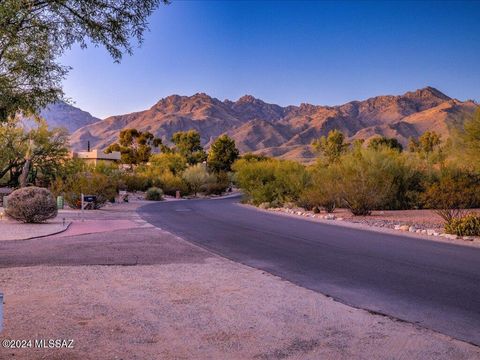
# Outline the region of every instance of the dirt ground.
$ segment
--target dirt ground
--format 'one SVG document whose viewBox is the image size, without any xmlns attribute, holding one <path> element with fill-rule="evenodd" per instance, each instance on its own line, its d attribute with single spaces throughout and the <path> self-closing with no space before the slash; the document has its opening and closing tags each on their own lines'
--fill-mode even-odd
<svg viewBox="0 0 480 360">
<path fill-rule="evenodd" d="M 343 305 L 315 292 L 302 288 L 263 272 L 220 258 L 195 247 L 196 257 L 190 256 L 179 262 L 166 261 L 162 264 L 135 266 L 41 266 L 0 268 L 0 287 L 5 295 L 4 315 L 4 330 L 0 335 L 0 339 L 74 339 L 74 349 L 0 349 L 0 359 L 96 359 L 152 360 L 161 359 L 405 359 L 480 359 L 480 348 L 431 331 Z M 159 242 L 165 235 L 155 229 L 146 230 L 160 233 Z M 173 251 L 166 247 L 165 252 Z"/>
<path fill-rule="evenodd" d="M 165 232 L 142 223 L 134 211 L 140 204 L 124 205 L 86 214 L 86 220 L 106 222 L 93 233 L 82 233 L 85 224 L 80 223 L 62 235 L 33 240 L 3 242 L 6 263 L 0 265 L 0 292 L 4 293 L 4 330 L 0 334 L 0 340 L 73 339 L 74 349 L 0 348 L 0 359 L 105 360 L 212 359 L 436 359 L 480 359 L 480 348 L 411 324 L 395 320 L 344 305 L 318 293 L 300 287 L 264 272 L 221 258 Z M 136 227 L 115 230 L 115 222 L 127 221 L 138 223 Z M 63 216 L 78 222 L 78 214 L 66 211 Z"/>
<path fill-rule="evenodd" d="M 339 217 L 343 217 L 345 220 L 355 222 L 363 222 L 367 221 L 371 223 L 380 222 L 389 222 L 397 224 L 417 225 L 422 228 L 443 228 L 444 220 L 432 210 L 395 210 L 375 211 L 374 210 L 370 216 L 354 216 L 346 209 L 337 209 L 334 214 Z M 480 209 L 473 209 L 468 211 L 473 213 L 480 214 Z"/>
</svg>

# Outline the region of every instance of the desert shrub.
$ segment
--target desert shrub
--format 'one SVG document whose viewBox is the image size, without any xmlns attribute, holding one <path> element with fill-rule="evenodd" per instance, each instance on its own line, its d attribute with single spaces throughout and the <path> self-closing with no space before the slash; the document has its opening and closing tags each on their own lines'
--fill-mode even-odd
<svg viewBox="0 0 480 360">
<path fill-rule="evenodd" d="M 130 192 L 139 191 L 144 191 L 152 186 L 153 180 L 149 178 L 149 177 L 142 173 L 137 174 L 135 173 L 126 173 L 121 175 L 120 180 L 120 187 Z"/>
<path fill-rule="evenodd" d="M 73 208 L 81 208 L 81 194 L 88 195 L 96 195 L 96 200 L 93 204 L 93 208 L 97 209 L 103 207 L 107 201 L 114 199 L 117 193 L 117 182 L 112 178 L 104 174 L 92 172 L 78 173 L 75 177 L 70 177 L 64 180 L 58 178 L 52 189 L 55 193 L 59 195 L 63 194 L 68 205 Z"/>
<path fill-rule="evenodd" d="M 181 195 L 189 194 L 189 190 L 188 186 L 185 182 L 180 176 L 176 175 L 169 171 L 165 171 L 158 177 L 158 186 L 155 182 L 156 187 L 157 186 L 161 187 L 164 193 L 168 195 L 174 196 L 176 195 L 176 191 L 180 191 Z"/>
<path fill-rule="evenodd" d="M 430 185 L 422 196 L 425 207 L 433 209 L 438 215 L 444 219 L 447 224 L 455 218 L 459 218 L 465 215 L 467 209 L 480 206 L 480 177 L 478 174 L 457 168 L 444 168 L 441 171 L 437 181 Z"/>
<path fill-rule="evenodd" d="M 155 201 L 159 201 L 163 200 L 163 191 L 160 189 L 156 187 L 152 187 L 148 189 L 145 194 L 145 199 L 148 200 Z"/>
<path fill-rule="evenodd" d="M 445 231 L 450 234 L 454 234 L 460 236 L 480 236 L 480 216 L 475 215 L 471 214 L 460 218 L 453 218 L 445 224 Z"/>
<path fill-rule="evenodd" d="M 207 195 L 216 194 L 214 195 L 219 195 L 225 192 L 230 185 L 230 179 L 227 172 L 220 172 L 216 174 L 210 174 L 205 183 L 201 186 L 200 191 Z"/>
<path fill-rule="evenodd" d="M 206 183 L 210 181 L 216 181 L 214 177 L 208 173 L 206 166 L 203 164 L 196 164 L 189 167 L 183 172 L 182 177 L 187 184 L 191 192 L 196 196 L 197 194 Z"/>
<path fill-rule="evenodd" d="M 256 205 L 267 202 L 270 203 L 275 201 L 280 205 L 288 201 L 296 202 L 308 181 L 308 175 L 303 165 L 292 161 L 277 160 L 275 159 L 249 161 L 249 160 L 240 159 L 234 163 L 233 168 L 235 172 L 235 182 L 244 192 L 250 202 Z"/>
<path fill-rule="evenodd" d="M 8 198 L 8 206 L 5 210 L 7 215 L 16 220 L 28 223 L 40 223 L 55 217 L 57 214 L 57 206 L 56 201 L 52 193 L 48 189 L 36 187 L 26 187 L 17 190 L 11 193 Z"/>
<path fill-rule="evenodd" d="M 336 183 L 331 186 L 337 189 L 337 195 L 339 200 L 355 215 L 369 215 L 372 210 L 385 207 L 390 199 L 398 194 L 398 172 L 403 171 L 403 166 L 398 161 L 399 152 L 385 148 L 378 150 L 363 148 L 359 148 L 342 156 L 339 161 L 329 166 L 329 169 L 332 173 L 330 179 Z"/>
<path fill-rule="evenodd" d="M 338 202 L 338 198 L 337 177 L 334 170 L 334 167 L 326 167 L 326 166 L 319 165 L 310 170 L 311 173 L 309 186 L 303 190 L 300 196 L 298 204 L 307 210 L 318 210 L 322 208 L 329 213 L 333 212 Z"/>
</svg>

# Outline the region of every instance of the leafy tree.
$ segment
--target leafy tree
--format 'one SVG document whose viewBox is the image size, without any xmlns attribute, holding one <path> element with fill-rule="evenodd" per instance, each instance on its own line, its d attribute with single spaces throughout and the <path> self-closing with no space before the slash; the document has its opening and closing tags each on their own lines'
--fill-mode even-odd
<svg viewBox="0 0 480 360">
<path fill-rule="evenodd" d="M 408 147 L 411 152 L 418 152 L 426 154 L 430 154 L 431 153 L 438 148 L 441 143 L 441 139 L 440 135 L 433 131 L 427 131 L 421 135 L 418 139 L 410 138 Z"/>
<path fill-rule="evenodd" d="M 161 171 L 161 172 L 166 171 L 170 171 L 173 175 L 177 175 L 184 171 L 187 167 L 187 163 L 185 158 L 181 155 L 176 153 L 162 153 L 158 154 L 153 154 L 150 158 L 150 163 L 151 167 L 155 168 Z"/>
<path fill-rule="evenodd" d="M 63 129 L 55 129 L 49 130 L 46 123 L 42 122 L 35 128 L 27 131 L 23 128 L 19 127 L 17 123 L 13 121 L 9 121 L 0 125 L 0 147 L 2 150 L 0 153 L 0 178 L 3 183 L 16 187 L 18 186 L 21 178 L 23 178 L 24 185 L 29 184 L 43 184 L 48 185 L 58 174 L 61 170 L 68 154 L 68 133 Z"/>
<path fill-rule="evenodd" d="M 210 169 L 217 173 L 222 171 L 226 172 L 230 171 L 232 165 L 239 155 L 239 151 L 235 145 L 235 141 L 226 135 L 222 135 L 213 142 L 211 146 L 208 154 L 207 163 Z"/>
<path fill-rule="evenodd" d="M 464 132 L 463 136 L 468 148 L 479 153 L 480 153 L 480 106 L 475 112 L 471 119 L 467 120 L 464 125 Z"/>
<path fill-rule="evenodd" d="M 196 164 L 191 166 L 184 171 L 182 176 L 185 181 L 188 185 L 190 189 L 194 194 L 196 196 L 199 191 L 200 191 L 201 187 L 208 182 L 210 176 L 205 165 L 203 164 Z"/>
<path fill-rule="evenodd" d="M 148 162 L 151 155 L 152 149 L 153 147 L 157 148 L 162 143 L 161 139 L 156 137 L 148 131 L 141 132 L 136 129 L 130 129 L 132 128 L 122 130 L 119 135 L 119 141 L 108 146 L 105 152 L 110 153 L 114 151 L 120 151 L 122 162 L 126 164 L 135 165 Z"/>
<path fill-rule="evenodd" d="M 460 148 L 458 154 L 458 161 L 467 162 L 475 169 L 480 173 L 480 106 L 475 112 L 471 118 L 466 120 L 462 129 L 459 136 Z"/>
<path fill-rule="evenodd" d="M 122 0 L 118 1 L 106 0 L 33 0 L 29 1 L 13 0 L 0 0 L 0 121 L 4 121 L 20 111 L 29 115 L 35 113 L 47 104 L 60 100 L 63 96 L 61 82 L 69 69 L 59 64 L 57 59 L 76 42 L 84 49 L 88 43 L 105 47 L 115 61 L 120 61 L 123 53 L 131 54 L 133 48 L 131 37 L 135 38 L 138 43 L 142 42 L 144 32 L 147 28 L 147 18 L 159 4 L 161 0 Z"/>
<path fill-rule="evenodd" d="M 403 147 L 399 141 L 395 138 L 377 137 L 375 137 L 370 140 L 368 144 L 368 147 L 372 149 L 378 150 L 379 148 L 384 147 L 396 150 L 400 152 L 403 151 Z"/>
<path fill-rule="evenodd" d="M 348 145 L 345 141 L 345 137 L 343 133 L 336 129 L 329 131 L 328 136 L 323 136 L 313 142 L 312 144 L 315 150 L 319 152 L 322 156 L 328 163 L 332 163 L 338 160 L 340 156 L 344 153 L 348 147 Z"/>
<path fill-rule="evenodd" d="M 192 165 L 206 161 L 207 157 L 206 153 L 201 145 L 201 141 L 199 132 L 195 130 L 188 130 L 190 131 L 177 132 L 173 135 L 171 140 L 174 144 L 174 151 L 180 154 L 186 158 L 188 164 Z"/>
</svg>

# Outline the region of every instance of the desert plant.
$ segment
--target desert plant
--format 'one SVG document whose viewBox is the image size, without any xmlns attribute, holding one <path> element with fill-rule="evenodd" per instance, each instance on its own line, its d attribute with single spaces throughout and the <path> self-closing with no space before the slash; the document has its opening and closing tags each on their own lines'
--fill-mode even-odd
<svg viewBox="0 0 480 360">
<path fill-rule="evenodd" d="M 188 185 L 190 189 L 194 194 L 196 196 L 199 191 L 201 190 L 202 186 L 206 184 L 209 180 L 210 175 L 209 175 L 205 165 L 203 164 L 197 164 L 189 167 L 183 172 L 182 177 Z"/>
<path fill-rule="evenodd" d="M 207 195 L 216 194 L 214 195 L 219 195 L 225 192 L 230 185 L 230 179 L 228 173 L 222 172 L 217 173 L 209 175 L 205 183 L 200 188 L 201 192 Z"/>
<path fill-rule="evenodd" d="M 308 210 L 318 210 L 322 208 L 329 213 L 334 212 L 338 199 L 337 176 L 334 170 L 334 167 L 326 167 L 320 163 L 311 170 L 311 180 L 309 186 L 305 188 L 300 197 L 298 204 Z"/>
<path fill-rule="evenodd" d="M 163 191 L 160 189 L 156 187 L 152 187 L 148 189 L 145 194 L 145 198 L 146 200 L 155 201 L 159 201 L 163 200 Z"/>
<path fill-rule="evenodd" d="M 224 172 L 231 171 L 231 167 L 234 162 L 239 156 L 239 150 L 236 148 L 235 141 L 228 136 L 224 134 L 217 138 L 212 144 L 209 151 L 207 161 L 208 167 L 214 172 Z"/>
<path fill-rule="evenodd" d="M 159 154 L 155 154 L 151 156 L 149 161 L 150 167 L 161 172 L 170 171 L 172 174 L 177 175 L 184 171 L 187 167 L 187 159 L 180 154 L 176 153 L 161 153 Z"/>
<path fill-rule="evenodd" d="M 330 165 L 329 170 L 333 172 L 335 180 L 338 197 L 347 208 L 355 215 L 369 215 L 372 210 L 383 207 L 391 196 L 396 190 L 396 183 L 395 170 L 398 165 L 395 156 L 399 152 L 389 149 L 376 150 L 364 148 L 359 148 L 343 156 L 337 163 Z"/>
<path fill-rule="evenodd" d="M 270 203 L 275 201 L 280 205 L 286 202 L 295 202 L 299 199 L 300 194 L 308 182 L 308 175 L 303 165 L 292 161 L 278 160 L 274 159 L 250 161 L 244 159 L 240 159 L 235 162 L 233 166 L 235 173 L 235 181 L 238 186 L 243 189 L 245 194 L 249 201 L 256 205 L 266 202 Z"/>
<path fill-rule="evenodd" d="M 422 196 L 425 207 L 433 209 L 446 223 L 450 223 L 455 218 L 460 218 L 466 214 L 467 210 L 480 205 L 480 175 L 460 169 L 452 168 L 443 168 L 438 179 L 438 180 L 430 185 Z"/>
<path fill-rule="evenodd" d="M 158 179 L 158 185 L 156 180 L 153 184 L 161 188 L 162 188 L 163 192 L 168 195 L 174 196 L 176 195 L 176 191 L 180 191 L 181 195 L 189 194 L 189 190 L 188 186 L 181 176 L 175 175 L 171 171 L 166 171 L 159 175 Z"/>
<path fill-rule="evenodd" d="M 106 175 L 99 173 L 86 172 L 77 174 L 75 177 L 70 177 L 64 180 L 58 178 L 52 189 L 57 194 L 64 194 L 66 203 L 73 208 L 81 208 L 81 194 L 88 195 L 95 195 L 96 199 L 92 206 L 96 209 L 101 208 L 108 201 L 114 199 L 117 193 L 117 182 Z"/>
<path fill-rule="evenodd" d="M 121 189 L 124 189 L 130 192 L 139 191 L 144 191 L 152 185 L 153 181 L 146 175 L 142 173 L 136 174 L 138 173 L 126 173 L 121 175 L 119 185 Z"/>
<path fill-rule="evenodd" d="M 17 190 L 11 193 L 8 198 L 8 206 L 5 211 L 7 215 L 16 220 L 28 223 L 39 223 L 44 222 L 49 219 L 54 218 L 57 214 L 57 206 L 55 198 L 48 189 L 36 187 L 26 187 Z"/>
<path fill-rule="evenodd" d="M 345 142 L 345 135 L 340 131 L 336 129 L 329 131 L 328 136 L 323 136 L 317 139 L 312 142 L 313 147 L 321 156 L 327 163 L 331 163 L 337 161 L 340 157 L 348 149 L 349 144 Z"/>
<path fill-rule="evenodd" d="M 453 234 L 460 236 L 480 236 L 480 216 L 472 214 L 470 214 L 460 218 L 454 218 L 445 224 L 445 229 L 446 233 Z"/>
</svg>

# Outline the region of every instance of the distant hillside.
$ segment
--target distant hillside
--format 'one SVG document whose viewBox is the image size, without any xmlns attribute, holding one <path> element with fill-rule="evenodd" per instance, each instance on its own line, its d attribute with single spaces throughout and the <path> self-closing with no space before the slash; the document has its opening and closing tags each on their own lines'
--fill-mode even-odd
<svg viewBox="0 0 480 360">
<path fill-rule="evenodd" d="M 152 132 L 167 142 L 175 132 L 192 129 L 198 130 L 202 136 L 202 143 L 207 146 L 215 138 L 221 134 L 226 133 L 235 139 L 237 145 L 242 152 L 252 151 L 283 158 L 293 158 L 306 161 L 313 156 L 309 145 L 313 139 L 326 134 L 333 129 L 339 129 L 351 139 L 362 138 L 366 139 L 380 135 L 397 138 L 405 145 L 410 136 L 417 137 L 427 130 L 433 130 L 447 138 L 450 125 L 474 111 L 476 104 L 470 101 L 463 102 L 449 97 L 434 88 L 428 87 L 398 96 L 380 96 L 361 101 L 354 101 L 338 106 L 319 106 L 308 104 L 283 107 L 265 102 L 248 95 L 242 97 L 235 102 L 229 100 L 221 101 L 202 93 L 191 96 L 173 95 L 162 99 L 148 110 L 124 115 L 113 116 L 85 126 L 74 132 L 71 137 L 71 146 L 76 149 L 84 149 L 88 140 L 93 147 L 104 148 L 116 140 L 120 130 L 124 128 L 135 128 Z"/>
<path fill-rule="evenodd" d="M 100 119 L 94 117 L 89 113 L 64 102 L 59 102 L 50 105 L 42 111 L 40 115 L 47 120 L 47 122 L 51 128 L 56 127 L 64 127 L 71 133 L 84 126 L 100 121 Z"/>
</svg>

